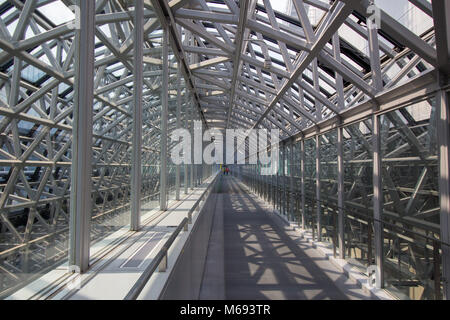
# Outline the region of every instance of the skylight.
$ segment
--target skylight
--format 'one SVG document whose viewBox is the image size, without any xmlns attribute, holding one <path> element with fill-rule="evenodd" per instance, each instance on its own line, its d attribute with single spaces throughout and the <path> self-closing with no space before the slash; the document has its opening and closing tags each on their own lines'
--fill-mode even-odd
<svg viewBox="0 0 450 320">
<path fill-rule="evenodd" d="M 55 1 L 57 2 L 52 2 L 48 4 L 41 6 L 38 10 L 51 21 L 56 25 L 64 24 L 75 19 L 74 13 L 64 4 L 60 1 Z"/>
</svg>

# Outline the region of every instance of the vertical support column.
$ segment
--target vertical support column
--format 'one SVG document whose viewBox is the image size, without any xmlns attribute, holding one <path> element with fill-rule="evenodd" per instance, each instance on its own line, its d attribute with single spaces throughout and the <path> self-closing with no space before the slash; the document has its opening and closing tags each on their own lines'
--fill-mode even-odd
<svg viewBox="0 0 450 320">
<path fill-rule="evenodd" d="M 450 247 L 445 244 L 450 244 L 450 117 L 449 92 L 441 89 L 436 95 L 437 128 L 437 139 L 439 150 L 439 183 L 440 205 L 440 237 L 443 244 L 441 245 L 442 255 L 441 259 L 442 267 L 443 298 L 450 301 Z M 441 87 L 449 85 L 450 69 L 450 5 L 449 1 L 432 1 L 433 18 L 435 31 L 436 43 L 436 47 L 439 76 L 438 80 Z"/>
<path fill-rule="evenodd" d="M 281 179 L 280 204 L 280 210 L 282 215 L 286 215 L 286 180 L 285 182 L 286 174 L 286 144 L 287 143 L 283 142 L 281 148 L 282 146 L 282 154 L 283 154 L 281 162 Z"/>
<path fill-rule="evenodd" d="M 188 109 L 189 103 L 189 98 L 187 85 L 185 85 L 185 96 L 184 113 L 185 125 L 185 129 L 189 129 L 189 125 L 188 116 L 190 113 Z M 184 194 L 188 194 L 189 181 L 188 177 L 189 173 L 189 167 L 187 163 L 185 163 L 184 166 Z"/>
<path fill-rule="evenodd" d="M 290 171 L 290 183 L 289 190 L 290 188 L 289 201 L 289 218 L 288 216 L 289 221 L 293 221 L 292 220 L 295 215 L 294 208 L 294 200 L 295 202 L 294 193 L 294 172 L 293 168 L 294 162 L 294 139 L 291 139 L 290 144 L 290 150 L 289 157 L 290 167 L 289 165 Z"/>
<path fill-rule="evenodd" d="M 163 51 L 162 80 L 161 101 L 162 105 L 161 118 L 161 139 L 160 146 L 161 144 L 160 163 L 160 209 L 164 211 L 167 210 L 167 153 L 168 111 L 168 82 L 169 78 L 168 61 L 169 32 L 166 27 L 163 32 Z"/>
<path fill-rule="evenodd" d="M 181 77 L 181 73 L 180 68 L 178 68 L 177 75 L 177 98 L 176 121 L 177 129 L 181 129 Z M 176 200 L 180 200 L 180 165 L 179 163 L 176 167 L 175 187 L 176 193 Z"/>
<path fill-rule="evenodd" d="M 193 165 L 193 186 L 194 188 L 197 187 L 197 165 L 195 162 L 195 139 L 196 121 L 197 119 L 195 111 L 195 105 L 193 99 L 192 100 L 193 118 L 193 141 L 194 141 L 192 149 L 193 153 L 193 160 L 194 158 Z"/>
<path fill-rule="evenodd" d="M 194 147 L 193 149 L 194 143 L 194 119 L 193 115 L 195 111 L 193 101 L 191 97 L 190 102 L 190 106 L 192 110 L 189 113 L 190 124 L 191 134 L 191 155 L 190 174 L 190 186 L 191 190 L 194 189 Z"/>
<path fill-rule="evenodd" d="M 270 187 L 271 177 L 271 173 L 264 175 L 265 181 L 265 195 L 266 201 L 270 204 L 271 199 L 270 198 Z M 260 156 L 258 156 L 258 159 L 260 159 Z"/>
<path fill-rule="evenodd" d="M 288 185 L 286 179 L 288 176 L 287 171 L 288 173 L 288 165 L 287 160 L 288 162 L 287 150 L 288 148 L 287 143 L 283 143 L 283 151 L 284 155 L 283 160 L 283 213 L 287 218 L 288 212 Z"/>
<path fill-rule="evenodd" d="M 277 211 L 278 209 L 278 205 L 279 201 L 278 198 L 279 198 L 278 194 L 279 194 L 278 188 L 279 182 L 278 184 L 279 170 L 279 163 L 277 163 L 276 173 L 275 180 L 274 197 L 274 207 Z"/>
<path fill-rule="evenodd" d="M 374 194 L 373 198 L 374 206 L 374 229 L 375 233 L 374 237 L 375 241 L 375 258 L 377 270 L 377 277 L 376 286 L 379 288 L 384 286 L 383 261 L 383 227 L 381 221 L 382 217 L 383 205 L 382 174 L 381 165 L 381 147 L 380 124 L 380 117 L 373 114 L 373 182 Z M 375 88 L 377 92 L 381 91 L 383 87 L 379 51 L 378 35 L 377 26 L 373 23 L 372 19 L 367 19 L 368 27 L 369 54 L 372 73 L 372 84 Z M 374 1 L 370 0 L 370 4 L 373 5 Z"/>
<path fill-rule="evenodd" d="M 344 209 L 343 211 L 344 205 L 344 172 L 343 149 L 343 128 L 339 126 L 337 130 L 338 132 L 338 143 L 337 147 L 338 157 L 338 203 L 338 234 L 339 256 L 340 260 L 345 258 L 345 236 L 344 232 L 345 224 Z"/>
<path fill-rule="evenodd" d="M 384 287 L 383 262 L 383 227 L 381 222 L 382 216 L 382 198 L 383 194 L 382 185 L 381 148 L 380 119 L 380 116 L 373 114 L 373 135 L 372 139 L 373 149 L 373 190 L 374 226 L 375 254 L 375 258 L 378 276 L 377 287 Z"/>
<path fill-rule="evenodd" d="M 449 285 L 450 277 L 450 247 L 445 244 L 450 244 L 450 117 L 449 94 L 443 90 L 439 90 L 436 96 L 436 104 L 438 115 L 437 131 L 439 152 L 439 183 L 440 205 L 440 234 L 441 240 L 444 244 L 441 246 L 442 254 L 441 260 L 442 266 L 443 293 L 443 298 L 450 301 L 450 289 Z"/>
<path fill-rule="evenodd" d="M 259 194 L 260 194 L 261 179 L 260 174 L 259 165 L 257 164 L 252 165 L 255 167 L 255 180 L 256 184 L 255 185 L 256 193 Z"/>
<path fill-rule="evenodd" d="M 272 206 L 275 210 L 275 202 L 274 185 L 275 185 L 274 180 L 274 172 L 271 172 L 270 179 L 270 195 Z"/>
<path fill-rule="evenodd" d="M 198 187 L 200 185 L 201 177 L 201 170 L 202 166 L 201 166 L 203 151 L 202 123 L 199 118 L 197 111 L 193 103 L 193 108 L 196 115 L 195 117 L 196 121 L 194 121 L 194 145 L 193 149 L 194 153 L 194 177 L 195 187 Z M 198 145 L 199 142 L 202 145 Z"/>
<path fill-rule="evenodd" d="M 72 163 L 71 178 L 70 207 L 69 258 L 69 265 L 79 268 L 79 272 L 85 272 L 89 266 L 90 224 L 92 205 L 91 195 L 92 181 L 92 147 L 93 123 L 94 57 L 95 11 L 95 2 L 79 0 L 77 4 L 80 9 L 80 29 L 76 31 L 75 46 L 76 44 L 75 63 L 74 101 L 73 112 Z"/>
<path fill-rule="evenodd" d="M 306 206 L 305 187 L 305 141 L 304 137 L 303 137 L 300 143 L 300 149 L 301 147 L 300 154 L 300 166 L 301 174 L 300 172 L 301 180 L 300 184 L 301 194 L 301 221 L 302 229 L 305 229 L 306 225 L 305 224 L 305 210 Z"/>
<path fill-rule="evenodd" d="M 344 202 L 344 177 L 343 142 L 343 128 L 338 126 L 338 143 L 337 147 L 338 157 L 338 235 L 339 257 L 341 259 L 345 259 L 345 223 Z M 343 110 L 345 106 L 343 83 L 343 79 L 341 75 L 337 73 L 335 73 L 336 88 L 338 104 L 339 109 Z M 334 58 L 339 62 L 341 62 L 340 49 L 340 42 L 339 33 L 337 32 L 333 35 L 332 39 Z"/>
<path fill-rule="evenodd" d="M 142 150 L 142 115 L 143 111 L 142 107 L 143 95 L 142 91 L 143 91 L 143 43 L 144 39 L 143 32 L 143 0 L 135 0 L 134 21 L 134 80 L 133 97 L 134 101 L 133 106 L 133 131 L 132 144 L 131 167 L 131 215 L 130 228 L 133 232 L 139 230 L 140 226 L 141 197 L 142 183 L 142 168 L 141 164 Z"/>
<path fill-rule="evenodd" d="M 317 230 L 318 236 L 317 240 L 321 242 L 321 201 L 320 190 L 321 186 L 320 177 L 321 170 L 320 159 L 320 137 L 318 133 L 317 133 L 315 137 L 316 147 L 316 185 L 317 217 Z"/>
<path fill-rule="evenodd" d="M 256 193 L 258 193 L 260 184 L 259 177 L 258 169 L 258 165 L 256 164 L 254 165 L 253 165 L 255 169 L 254 172 L 255 170 L 255 187 Z"/>
<path fill-rule="evenodd" d="M 205 163 L 203 161 L 203 156 L 205 148 L 205 144 L 202 143 L 202 148 L 201 152 L 202 156 L 202 162 L 200 166 L 201 170 L 200 182 L 199 183 L 200 185 L 203 184 L 203 183 L 206 178 L 206 170 L 205 172 L 206 167 Z M 202 129 L 202 133 L 203 135 L 203 130 Z M 203 140 L 203 136 L 202 137 L 202 142 Z"/>
</svg>

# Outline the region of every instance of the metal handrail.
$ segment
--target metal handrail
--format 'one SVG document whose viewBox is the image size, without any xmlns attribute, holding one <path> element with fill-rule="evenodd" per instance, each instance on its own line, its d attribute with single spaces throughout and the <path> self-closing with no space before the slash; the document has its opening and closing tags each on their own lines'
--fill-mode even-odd
<svg viewBox="0 0 450 320">
<path fill-rule="evenodd" d="M 144 271 L 137 281 L 133 286 L 123 300 L 136 300 L 139 295 L 158 266 L 165 263 L 165 266 L 160 266 L 163 268 L 167 267 L 167 253 L 169 249 L 181 231 L 188 223 L 188 218 L 184 218 L 181 223 L 165 243 L 161 249 L 153 260 L 150 264 Z"/>
<path fill-rule="evenodd" d="M 214 186 L 219 175 L 217 175 L 195 203 L 192 208 L 188 212 L 188 217 L 185 217 L 180 224 L 165 243 L 150 264 L 144 271 L 137 281 L 130 290 L 125 297 L 124 300 L 136 300 L 148 282 L 151 277 L 158 267 L 160 272 L 165 272 L 168 266 L 167 255 L 170 248 L 175 240 L 181 232 L 183 230 L 188 231 L 187 227 L 192 221 L 192 214 L 199 206 L 201 202 L 205 198 L 207 194 L 212 188 Z"/>
</svg>

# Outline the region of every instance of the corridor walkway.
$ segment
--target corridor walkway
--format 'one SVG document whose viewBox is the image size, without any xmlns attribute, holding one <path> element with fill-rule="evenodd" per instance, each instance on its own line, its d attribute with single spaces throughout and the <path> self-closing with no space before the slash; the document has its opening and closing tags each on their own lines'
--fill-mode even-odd
<svg viewBox="0 0 450 320">
<path fill-rule="evenodd" d="M 350 280 L 322 255 L 284 226 L 280 218 L 273 214 L 271 208 L 248 191 L 246 187 L 234 177 L 224 176 L 219 184 L 214 226 L 212 231 L 201 295 L 201 299 L 216 298 L 234 299 L 238 300 L 245 299 L 296 299 L 300 300 L 323 299 L 370 299 L 370 295 L 359 288 L 354 281 Z M 224 291 L 221 297 L 212 295 L 211 288 Z M 218 288 L 219 283 L 223 283 L 223 288 Z"/>
</svg>

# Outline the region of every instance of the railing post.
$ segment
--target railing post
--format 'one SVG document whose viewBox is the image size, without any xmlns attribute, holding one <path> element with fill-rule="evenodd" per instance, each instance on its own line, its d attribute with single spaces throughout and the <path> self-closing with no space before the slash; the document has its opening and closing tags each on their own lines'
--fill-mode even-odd
<svg viewBox="0 0 450 320">
<path fill-rule="evenodd" d="M 158 267 L 158 271 L 161 272 L 166 272 L 168 267 L 168 255 L 167 251 L 166 251 Z"/>
</svg>

